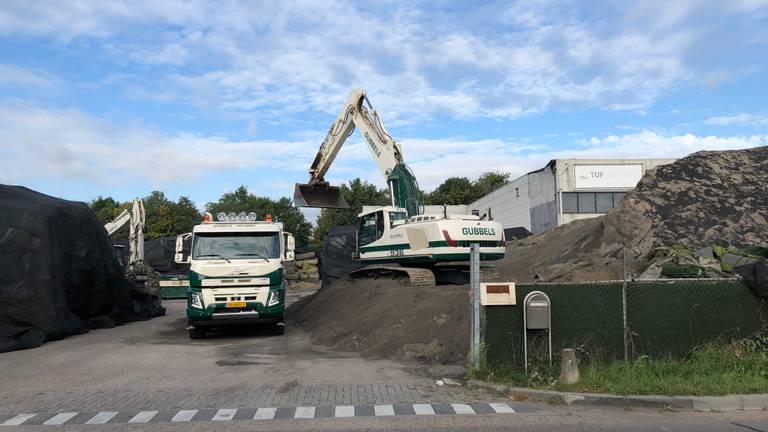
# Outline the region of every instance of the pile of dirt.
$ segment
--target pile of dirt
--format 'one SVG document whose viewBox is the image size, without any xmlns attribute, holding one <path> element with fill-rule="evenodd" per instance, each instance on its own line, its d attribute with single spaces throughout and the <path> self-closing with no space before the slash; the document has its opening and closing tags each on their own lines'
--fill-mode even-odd
<svg viewBox="0 0 768 432">
<path fill-rule="evenodd" d="M 314 295 L 291 306 L 288 310 L 288 317 L 311 334 L 312 342 L 344 350 L 360 352 L 365 357 L 417 360 L 429 363 L 454 364 L 464 364 L 469 348 L 469 302 L 467 286 L 444 286 L 415 289 L 396 279 L 362 280 L 345 278 L 337 280 Z"/>
<path fill-rule="evenodd" d="M 651 253 L 659 246 L 677 246 L 697 248 L 713 245 L 738 248 L 768 243 L 768 146 L 732 151 L 704 151 L 695 153 L 670 164 L 660 166 L 646 173 L 634 190 L 626 194 L 618 206 L 602 217 L 572 222 L 549 232 L 529 237 L 521 241 L 508 243 L 506 257 L 497 264 L 500 275 L 506 279 L 518 281 L 586 281 L 623 278 L 625 263 L 627 275 L 637 274 L 647 265 Z M 623 256 L 626 247 L 626 261 Z"/>
</svg>

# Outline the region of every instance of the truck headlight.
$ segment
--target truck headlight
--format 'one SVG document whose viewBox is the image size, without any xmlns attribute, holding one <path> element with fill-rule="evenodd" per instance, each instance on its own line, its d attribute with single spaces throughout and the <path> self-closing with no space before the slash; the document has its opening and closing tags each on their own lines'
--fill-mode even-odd
<svg viewBox="0 0 768 432">
<path fill-rule="evenodd" d="M 191 292 L 191 306 L 196 308 L 203 309 L 202 294 L 197 292 Z"/>
<path fill-rule="evenodd" d="M 278 291 L 271 291 L 267 306 L 268 307 L 274 306 L 280 303 L 280 292 Z"/>
</svg>

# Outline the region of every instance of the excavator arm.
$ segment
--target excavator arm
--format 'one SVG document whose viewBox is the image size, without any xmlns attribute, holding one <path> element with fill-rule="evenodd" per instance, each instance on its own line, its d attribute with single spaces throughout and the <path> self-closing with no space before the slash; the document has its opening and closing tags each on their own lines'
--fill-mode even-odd
<svg viewBox="0 0 768 432">
<path fill-rule="evenodd" d="M 332 124 L 309 170 L 310 179 L 308 184 L 296 184 L 294 201 L 298 207 L 349 208 L 339 188 L 328 184 L 324 177 L 342 146 L 356 127 L 364 140 L 365 144 L 388 183 L 392 197 L 393 204 L 406 209 L 409 215 L 420 213 L 419 192 L 417 183 L 413 174 L 404 162 L 401 148 L 388 133 L 382 124 L 378 115 L 369 102 L 364 91 L 360 89 L 352 89 L 338 117 Z"/>
<path fill-rule="evenodd" d="M 129 247 L 130 251 L 129 260 L 129 266 L 133 266 L 136 263 L 144 260 L 144 235 L 143 231 L 145 224 L 145 213 L 143 201 L 139 199 L 134 199 L 131 210 L 125 209 L 118 217 L 104 225 L 109 236 L 127 224 L 129 224 Z"/>
</svg>

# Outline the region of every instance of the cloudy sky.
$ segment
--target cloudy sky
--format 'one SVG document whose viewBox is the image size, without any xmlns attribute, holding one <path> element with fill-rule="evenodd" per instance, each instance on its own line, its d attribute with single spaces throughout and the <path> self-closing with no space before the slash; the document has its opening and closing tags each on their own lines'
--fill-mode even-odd
<svg viewBox="0 0 768 432">
<path fill-rule="evenodd" d="M 595 2 L 562 1 L 478 2 L 348 2 L 314 1 L 282 2 L 178 0 L 117 2 L 4 0 L 0 5 L 0 183 L 18 184 L 68 199 L 89 200 L 103 194 L 126 200 L 161 188 L 173 199 L 185 194 L 201 205 L 244 183 L 254 193 L 275 197 L 292 194 L 293 183 L 307 180 L 306 169 L 351 87 L 363 87 L 425 189 L 429 191 L 449 176 L 475 176 L 490 169 L 521 175 L 557 157 L 678 157 L 700 149 L 724 149 L 768 145 L 768 0 Z M 327 177 L 338 183 L 358 176 L 385 185 L 357 134 L 351 137 Z"/>
</svg>

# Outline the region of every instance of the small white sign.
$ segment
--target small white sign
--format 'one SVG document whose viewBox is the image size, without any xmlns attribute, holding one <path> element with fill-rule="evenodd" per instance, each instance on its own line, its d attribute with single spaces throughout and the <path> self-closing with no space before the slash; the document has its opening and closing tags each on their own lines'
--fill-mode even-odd
<svg viewBox="0 0 768 432">
<path fill-rule="evenodd" d="M 516 305 L 515 282 L 489 282 L 487 283 L 481 283 L 481 306 L 507 305 Z"/>
<path fill-rule="evenodd" d="M 643 171 L 641 164 L 628 164 L 624 165 L 575 165 L 575 189 L 633 188 L 634 188 L 642 177 Z"/>
</svg>

